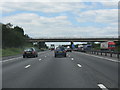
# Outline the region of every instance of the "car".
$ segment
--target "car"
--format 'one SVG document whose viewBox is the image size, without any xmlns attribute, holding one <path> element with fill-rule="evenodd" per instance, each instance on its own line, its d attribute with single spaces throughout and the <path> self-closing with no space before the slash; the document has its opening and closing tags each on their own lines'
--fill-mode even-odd
<svg viewBox="0 0 120 90">
<path fill-rule="evenodd" d="M 78 51 L 78 48 L 74 48 L 73 51 Z"/>
<path fill-rule="evenodd" d="M 51 48 L 51 51 L 55 50 L 53 49 L 55 48 Z"/>
<path fill-rule="evenodd" d="M 71 48 L 67 48 L 67 52 L 72 52 L 72 49 Z"/>
<path fill-rule="evenodd" d="M 65 50 L 67 53 L 67 48 L 65 46 Z"/>
<path fill-rule="evenodd" d="M 26 48 L 23 53 L 23 58 L 30 57 L 38 57 L 38 53 L 36 49 L 32 47 L 33 48 Z"/>
<path fill-rule="evenodd" d="M 62 56 L 66 57 L 66 51 L 64 47 L 57 47 L 54 52 L 56 58 L 58 56 Z"/>
</svg>

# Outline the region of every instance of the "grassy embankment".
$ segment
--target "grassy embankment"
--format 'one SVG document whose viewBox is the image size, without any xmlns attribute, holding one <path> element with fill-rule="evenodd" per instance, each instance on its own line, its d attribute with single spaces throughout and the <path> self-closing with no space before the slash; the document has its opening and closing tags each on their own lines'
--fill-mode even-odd
<svg viewBox="0 0 120 90">
<path fill-rule="evenodd" d="M 2 57 L 2 49 L 0 47 L 0 57 Z"/>
<path fill-rule="evenodd" d="M 20 54 L 22 54 L 23 50 L 22 48 L 5 48 L 7 49 L 2 49 L 2 57 L 6 56 L 10 56 Z"/>
<path fill-rule="evenodd" d="M 36 47 L 35 47 L 32 45 L 28 45 L 26 46 L 22 47 L 24 48 L 12 48 L 0 49 L 0 57 L 3 56 L 1 57 L 10 56 L 21 54 L 23 54 L 23 50 L 26 48 L 32 47 L 36 48 L 37 51 L 40 52 L 38 51 L 43 51 L 41 48 L 41 50 Z M 46 50 L 47 50 L 47 49 L 46 48 Z"/>
<path fill-rule="evenodd" d="M 2 54 L 2 57 L 15 55 L 22 54 L 24 49 L 24 48 L 29 47 L 34 47 L 31 45 L 25 45 L 24 47 L 20 48 L 7 48 L 0 50 L 0 52 L 2 52 L 1 56 Z"/>
</svg>

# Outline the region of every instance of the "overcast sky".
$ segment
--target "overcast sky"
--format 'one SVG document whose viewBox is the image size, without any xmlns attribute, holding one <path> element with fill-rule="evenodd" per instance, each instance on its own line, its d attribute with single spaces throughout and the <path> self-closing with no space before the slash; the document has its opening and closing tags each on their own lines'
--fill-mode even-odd
<svg viewBox="0 0 120 90">
<path fill-rule="evenodd" d="M 13 25 L 17 25 L 23 28 L 26 34 L 27 34 L 31 37 L 35 38 L 42 37 L 117 37 L 118 35 L 118 25 L 117 27 L 118 21 L 117 23 L 118 15 L 118 3 L 116 2 L 10 2 L 5 3 L 7 2 L 3 3 L 2 4 L 2 23 L 12 23 Z"/>
</svg>

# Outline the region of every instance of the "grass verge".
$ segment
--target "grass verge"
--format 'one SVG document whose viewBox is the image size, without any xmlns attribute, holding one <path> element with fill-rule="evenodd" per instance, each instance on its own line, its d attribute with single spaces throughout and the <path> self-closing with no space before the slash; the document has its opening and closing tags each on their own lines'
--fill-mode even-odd
<svg viewBox="0 0 120 90">
<path fill-rule="evenodd" d="M 26 48 L 32 47 L 30 46 L 26 46 L 28 47 L 20 48 L 12 48 L 0 49 L 0 57 L 11 56 L 21 54 L 23 54 L 23 50 Z M 37 48 L 36 49 L 38 52 L 43 51 Z M 34 48 L 35 48 L 35 47 L 34 46 Z"/>
<path fill-rule="evenodd" d="M 22 48 L 5 48 L 7 49 L 2 49 L 2 57 L 15 55 L 20 54 L 22 54 L 23 50 Z"/>
<path fill-rule="evenodd" d="M 0 57 L 2 57 L 2 49 L 0 49 Z"/>
</svg>

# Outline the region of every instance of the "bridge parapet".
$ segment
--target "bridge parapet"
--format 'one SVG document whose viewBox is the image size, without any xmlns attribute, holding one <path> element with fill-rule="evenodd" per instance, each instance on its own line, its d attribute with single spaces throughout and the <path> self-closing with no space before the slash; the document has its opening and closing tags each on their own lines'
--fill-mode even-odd
<svg viewBox="0 0 120 90">
<path fill-rule="evenodd" d="M 73 41 L 74 42 L 98 42 L 111 41 L 119 41 L 120 38 L 35 38 L 37 39 L 32 38 L 28 40 L 30 41 L 28 42 L 69 42 Z"/>
</svg>

